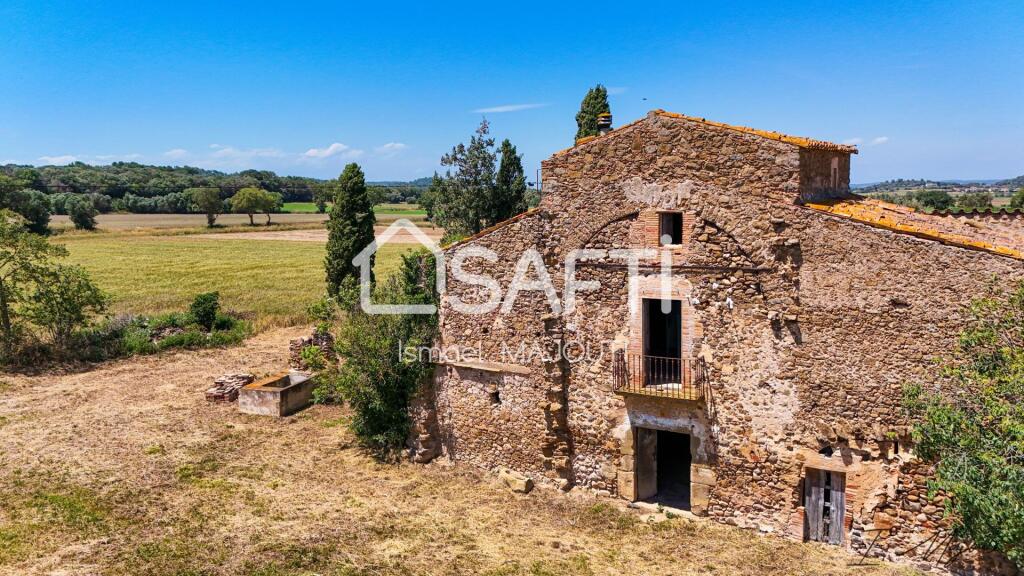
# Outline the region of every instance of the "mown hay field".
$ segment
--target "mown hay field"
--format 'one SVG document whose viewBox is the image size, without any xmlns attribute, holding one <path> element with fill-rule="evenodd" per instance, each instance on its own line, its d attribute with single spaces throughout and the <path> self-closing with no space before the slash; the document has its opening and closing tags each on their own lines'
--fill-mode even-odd
<svg viewBox="0 0 1024 576">
<path fill-rule="evenodd" d="M 125 233 L 95 233 L 60 236 L 57 240 L 69 249 L 69 262 L 81 265 L 89 272 L 101 288 L 112 296 L 112 312 L 148 314 L 184 309 L 196 293 L 219 291 L 224 309 L 244 314 L 252 319 L 257 330 L 275 326 L 290 326 L 306 322 L 305 307 L 324 293 L 324 267 L 325 247 L 322 243 L 275 240 L 223 239 L 216 234 L 174 235 L 148 235 Z M 384 245 L 377 256 L 376 271 L 378 277 L 386 276 L 400 264 L 399 254 L 412 248 L 409 244 Z"/>
</svg>

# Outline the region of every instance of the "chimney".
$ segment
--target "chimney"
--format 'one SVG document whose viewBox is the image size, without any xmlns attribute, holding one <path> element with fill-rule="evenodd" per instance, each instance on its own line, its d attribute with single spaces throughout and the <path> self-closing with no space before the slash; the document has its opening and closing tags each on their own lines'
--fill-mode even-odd
<svg viewBox="0 0 1024 576">
<path fill-rule="evenodd" d="M 597 127 L 600 135 L 605 135 L 612 130 L 612 115 L 609 113 L 602 113 L 597 115 Z"/>
</svg>

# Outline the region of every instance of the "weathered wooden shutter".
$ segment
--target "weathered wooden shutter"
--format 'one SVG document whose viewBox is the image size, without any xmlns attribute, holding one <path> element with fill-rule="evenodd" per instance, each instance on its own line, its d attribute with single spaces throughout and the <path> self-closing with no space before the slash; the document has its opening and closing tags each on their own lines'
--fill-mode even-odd
<svg viewBox="0 0 1024 576">
<path fill-rule="evenodd" d="M 637 500 L 643 500 L 657 495 L 657 430 L 636 427 L 635 432 L 636 443 L 635 454 L 636 461 L 635 465 Z"/>
<path fill-rule="evenodd" d="M 830 472 L 831 476 L 831 487 L 829 516 L 829 532 L 827 541 L 832 544 L 839 545 L 843 544 L 845 507 L 845 474 L 838 472 Z"/>
<path fill-rule="evenodd" d="M 823 524 L 825 471 L 815 469 L 805 468 L 805 529 L 807 541 L 824 541 L 824 528 Z"/>
</svg>

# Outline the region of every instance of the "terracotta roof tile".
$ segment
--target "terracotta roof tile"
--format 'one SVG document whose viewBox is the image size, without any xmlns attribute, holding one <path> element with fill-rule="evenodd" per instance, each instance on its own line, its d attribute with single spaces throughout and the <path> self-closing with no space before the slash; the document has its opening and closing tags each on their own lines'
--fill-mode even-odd
<svg viewBox="0 0 1024 576">
<path fill-rule="evenodd" d="M 1001 226 L 997 221 L 975 220 L 969 221 L 950 215 L 927 214 L 911 208 L 874 199 L 856 196 L 851 198 L 821 203 L 807 203 L 805 207 L 880 228 L 941 242 L 946 244 L 993 253 L 1024 261 L 1024 229 L 1017 225 Z"/>
<path fill-rule="evenodd" d="M 836 151 L 854 154 L 858 153 L 856 146 L 840 144 L 803 137 L 793 136 L 775 132 L 728 124 L 666 111 L 658 109 L 653 112 L 660 116 L 682 119 L 707 125 L 759 136 L 795 145 L 803 148 Z"/>
<path fill-rule="evenodd" d="M 666 111 L 659 109 L 655 109 L 650 113 L 660 116 L 698 122 L 710 126 L 754 135 L 794 145 L 802 148 L 835 151 L 853 154 L 858 154 L 858 149 L 854 146 L 840 144 L 803 137 L 793 136 L 775 132 L 728 124 Z M 556 152 L 551 156 L 557 156 L 602 139 L 618 134 L 625 129 L 634 126 L 645 119 L 642 118 L 611 131 L 604 135 L 584 137 L 577 141 L 574 146 Z"/>
</svg>

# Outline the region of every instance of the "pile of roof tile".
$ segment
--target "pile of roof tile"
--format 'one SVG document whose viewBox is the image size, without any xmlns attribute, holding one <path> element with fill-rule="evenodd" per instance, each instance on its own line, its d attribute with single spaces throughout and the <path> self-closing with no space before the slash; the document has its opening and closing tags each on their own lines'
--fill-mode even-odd
<svg viewBox="0 0 1024 576">
<path fill-rule="evenodd" d="M 249 373 L 233 373 L 223 375 L 215 379 L 213 387 L 206 390 L 205 396 L 208 401 L 233 402 L 237 399 L 240 388 L 254 381 L 254 375 Z"/>
</svg>

